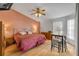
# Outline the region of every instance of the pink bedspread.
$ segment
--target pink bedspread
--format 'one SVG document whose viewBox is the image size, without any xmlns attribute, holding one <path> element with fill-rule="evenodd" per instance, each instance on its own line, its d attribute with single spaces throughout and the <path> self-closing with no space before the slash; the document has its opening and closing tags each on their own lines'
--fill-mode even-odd
<svg viewBox="0 0 79 59">
<path fill-rule="evenodd" d="M 18 48 L 22 51 L 26 51 L 36 46 L 44 43 L 46 38 L 45 37 L 44 35 L 40 34 L 28 34 L 30 35 L 26 35 L 22 38 L 17 38 L 16 41 Z"/>
</svg>

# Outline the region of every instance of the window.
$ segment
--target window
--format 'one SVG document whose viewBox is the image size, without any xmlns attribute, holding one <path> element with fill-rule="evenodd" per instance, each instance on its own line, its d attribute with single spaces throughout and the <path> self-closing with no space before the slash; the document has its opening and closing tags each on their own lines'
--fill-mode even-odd
<svg viewBox="0 0 79 59">
<path fill-rule="evenodd" d="M 70 39 L 74 40 L 74 28 L 75 22 L 73 18 L 72 20 L 68 20 L 67 23 L 67 37 Z"/>
<path fill-rule="evenodd" d="M 63 22 L 61 21 L 56 21 L 58 22 L 53 22 L 53 34 L 62 35 L 63 33 Z"/>
</svg>

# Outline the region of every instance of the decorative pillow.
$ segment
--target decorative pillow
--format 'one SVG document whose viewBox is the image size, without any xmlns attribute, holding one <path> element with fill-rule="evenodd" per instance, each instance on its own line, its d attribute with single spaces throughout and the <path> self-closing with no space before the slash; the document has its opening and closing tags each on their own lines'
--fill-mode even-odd
<svg viewBox="0 0 79 59">
<path fill-rule="evenodd" d="M 24 35 L 28 33 L 24 31 L 20 31 L 22 32 L 18 32 L 22 35 Z"/>
<path fill-rule="evenodd" d="M 32 31 L 28 31 L 28 34 L 32 34 Z"/>
</svg>

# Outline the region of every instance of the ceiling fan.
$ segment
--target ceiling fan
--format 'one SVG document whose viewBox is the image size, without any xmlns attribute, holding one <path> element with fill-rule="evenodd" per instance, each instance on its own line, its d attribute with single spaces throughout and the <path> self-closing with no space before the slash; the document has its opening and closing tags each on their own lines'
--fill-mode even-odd
<svg viewBox="0 0 79 59">
<path fill-rule="evenodd" d="M 32 9 L 33 12 L 32 15 L 34 15 L 38 17 L 42 16 L 43 14 L 45 16 L 46 15 L 45 12 L 47 10 L 39 8 Z"/>
<path fill-rule="evenodd" d="M 0 3 L 0 10 L 9 10 L 13 4 L 14 3 Z"/>
</svg>

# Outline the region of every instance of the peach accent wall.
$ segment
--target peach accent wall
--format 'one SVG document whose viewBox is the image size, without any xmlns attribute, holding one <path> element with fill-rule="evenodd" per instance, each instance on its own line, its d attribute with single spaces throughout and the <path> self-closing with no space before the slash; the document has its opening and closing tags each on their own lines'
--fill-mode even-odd
<svg viewBox="0 0 79 59">
<path fill-rule="evenodd" d="M 34 33 L 35 31 L 36 33 L 40 31 L 40 23 L 24 15 L 23 15 L 20 13 L 14 10 L 8 10 L 6 11 L 0 11 L 0 20 L 3 21 L 4 25 L 5 23 L 6 28 L 5 28 L 8 32 L 6 33 L 11 35 L 13 33 L 10 33 L 14 31 L 13 30 L 14 28 L 18 30 L 22 30 L 28 28 L 32 28 Z"/>
</svg>

